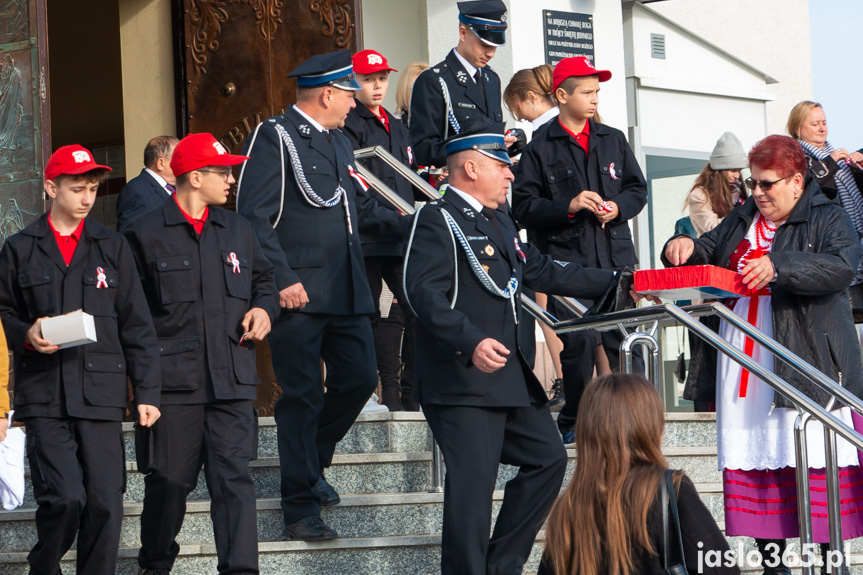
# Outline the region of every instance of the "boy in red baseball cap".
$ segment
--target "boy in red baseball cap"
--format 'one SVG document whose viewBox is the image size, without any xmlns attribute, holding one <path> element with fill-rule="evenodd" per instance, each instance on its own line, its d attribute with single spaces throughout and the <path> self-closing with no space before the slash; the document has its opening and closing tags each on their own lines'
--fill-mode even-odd
<svg viewBox="0 0 863 575">
<path fill-rule="evenodd" d="M 249 222 L 238 214 L 215 207 L 226 203 L 234 179 L 231 167 L 247 160 L 247 156 L 232 155 L 209 133 L 189 134 L 175 148 L 170 166 L 176 177 L 176 193 L 163 206 L 140 217 L 125 232 L 134 253 L 159 340 L 162 374 L 162 419 L 151 429 L 137 433 L 139 470 L 146 473 L 144 505 L 141 520 L 141 549 L 138 557 L 141 573 L 168 574 L 180 549 L 176 539 L 184 520 L 186 500 L 203 465 L 210 497 L 219 573 L 258 573 L 257 532 L 255 490 L 248 464 L 256 455 L 257 415 L 253 405 L 258 381 L 254 345 L 270 332 L 271 322 L 279 310 L 273 265 L 266 259 Z"/>
<path fill-rule="evenodd" d="M 46 163 L 44 190 L 52 200 L 51 210 L 6 241 L 0 254 L 0 315 L 10 348 L 14 351 L 15 392 L 15 418 L 25 422 L 33 491 L 38 507 L 36 518 L 38 540 L 28 557 L 31 573 L 60 573 L 60 561 L 77 537 L 77 573 L 111 575 L 115 574 L 123 512 L 123 493 L 125 486 L 125 458 L 121 425 L 127 406 L 127 375 L 131 378 L 136 402 L 136 424 L 147 427 L 159 418 L 160 385 L 159 354 L 155 331 L 131 251 L 124 237 L 86 217 L 95 203 L 97 188 L 111 168 L 96 163 L 90 151 L 76 144 L 59 148 Z M 82 309 L 93 317 L 98 341 L 83 346 L 62 348 L 42 336 L 42 320 Z"/>
<path fill-rule="evenodd" d="M 401 294 L 402 244 L 389 238 L 380 238 L 361 233 L 361 238 L 366 271 L 375 304 L 375 316 L 373 323 L 378 370 L 381 382 L 382 403 L 391 411 L 418 410 L 420 406 L 412 400 L 413 349 L 413 316 Z M 406 165 L 416 170 L 417 166 L 411 149 L 409 132 L 400 119 L 396 118 L 381 105 L 387 93 L 390 72 L 398 71 L 388 65 L 387 58 L 373 50 L 365 50 L 355 54 L 352 59 L 353 67 L 362 90 L 356 92 L 357 106 L 349 112 L 343 130 L 355 149 L 380 146 Z M 362 163 L 407 202 L 412 205 L 415 200 L 425 200 L 425 196 L 416 196 L 414 187 L 380 159 L 366 159 Z M 383 323 L 380 311 L 380 299 L 384 281 L 395 295 L 388 318 Z M 396 210 L 391 204 L 370 191 L 382 205 Z"/>
<path fill-rule="evenodd" d="M 558 118 L 532 140 L 523 153 L 513 186 L 513 211 L 520 224 L 534 231 L 537 247 L 557 260 L 574 262 L 591 268 L 614 269 L 638 263 L 628 222 L 644 208 L 647 198 L 646 183 L 641 170 L 622 132 L 597 121 L 599 85 L 611 79 L 611 71 L 597 69 L 587 57 L 570 57 L 560 61 L 553 72 L 553 93 L 560 109 Z M 566 444 L 574 440 L 573 428 L 582 391 L 592 376 L 596 362 L 597 342 L 601 341 L 611 366 L 619 365 L 618 354 L 621 335 L 616 332 L 587 331 L 562 335 L 564 347 L 561 357 L 566 403 L 559 415 L 558 425 Z M 551 302 L 550 312 L 561 318 L 572 317 L 567 310 Z M 643 360 L 636 355 L 637 366 Z M 593 302 L 581 301 L 588 306 Z"/>
</svg>

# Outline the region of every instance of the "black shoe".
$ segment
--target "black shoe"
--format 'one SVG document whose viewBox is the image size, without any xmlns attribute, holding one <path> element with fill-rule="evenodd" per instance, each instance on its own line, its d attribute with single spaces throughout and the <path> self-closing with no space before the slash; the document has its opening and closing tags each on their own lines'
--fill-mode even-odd
<svg viewBox="0 0 863 575">
<path fill-rule="evenodd" d="M 287 540 L 318 541 L 323 541 L 335 539 L 339 536 L 336 531 L 328 526 L 323 521 L 319 515 L 310 515 L 294 523 L 285 525 L 285 532 Z"/>
<path fill-rule="evenodd" d="M 326 507 L 336 505 L 340 503 L 340 496 L 331 485 L 327 482 L 322 474 L 319 480 L 313 488 L 320 497 L 322 507 Z"/>
<path fill-rule="evenodd" d="M 785 552 L 786 548 L 786 539 L 774 539 L 776 540 L 754 538 L 756 545 L 761 555 L 764 566 L 763 571 L 763 575 L 790 575 L 790 570 L 781 559 Z M 778 560 L 778 564 L 772 567 L 766 564 L 767 560 L 772 564 Z"/>
<path fill-rule="evenodd" d="M 416 402 L 411 399 L 411 395 L 407 395 L 403 394 L 401 400 L 405 411 L 418 412 L 420 411 L 420 403 Z"/>
<path fill-rule="evenodd" d="M 403 411 L 404 409 L 401 399 L 399 390 L 397 386 L 389 387 L 383 387 L 381 394 L 382 395 L 381 402 L 384 405 L 388 408 L 390 412 L 399 411 Z"/>
<path fill-rule="evenodd" d="M 553 380 L 552 385 L 549 391 L 549 399 L 548 403 L 549 407 L 552 412 L 559 412 L 565 404 L 563 388 L 563 380 L 559 378 Z"/>
</svg>

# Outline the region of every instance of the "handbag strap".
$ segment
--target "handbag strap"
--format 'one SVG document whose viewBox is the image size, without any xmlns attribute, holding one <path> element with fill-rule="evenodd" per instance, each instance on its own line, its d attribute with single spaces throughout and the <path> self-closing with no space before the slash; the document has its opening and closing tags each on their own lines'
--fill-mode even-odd
<svg viewBox="0 0 863 575">
<path fill-rule="evenodd" d="M 681 531 L 675 490 L 673 482 L 673 472 L 670 470 L 665 470 L 665 478 L 669 495 L 669 505 L 677 538 L 680 556 L 680 563 L 687 572 Z M 667 526 L 666 531 L 667 534 Z"/>
<path fill-rule="evenodd" d="M 669 545 L 668 509 L 669 505 L 669 496 L 666 478 L 664 477 L 660 487 L 661 489 L 661 502 L 663 530 L 663 557 L 662 561 L 663 565 L 663 570 L 667 571 L 668 567 Z M 665 472 L 667 478 L 668 471 Z"/>
</svg>

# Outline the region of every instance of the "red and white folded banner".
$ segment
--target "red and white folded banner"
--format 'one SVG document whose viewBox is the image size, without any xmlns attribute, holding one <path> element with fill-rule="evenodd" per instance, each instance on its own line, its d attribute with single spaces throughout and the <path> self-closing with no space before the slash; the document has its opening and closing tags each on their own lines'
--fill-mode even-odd
<svg viewBox="0 0 863 575">
<path fill-rule="evenodd" d="M 639 270 L 634 273 L 634 291 L 641 294 L 651 294 L 664 299 L 677 300 L 735 298 L 753 295 L 743 282 L 743 276 L 731 270 L 710 265 L 704 265 L 650 270 Z"/>
</svg>

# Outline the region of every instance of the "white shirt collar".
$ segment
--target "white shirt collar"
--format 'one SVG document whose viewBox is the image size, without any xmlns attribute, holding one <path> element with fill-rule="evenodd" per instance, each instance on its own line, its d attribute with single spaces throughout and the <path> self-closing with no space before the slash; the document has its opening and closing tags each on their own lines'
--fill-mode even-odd
<svg viewBox="0 0 863 575">
<path fill-rule="evenodd" d="M 451 191 L 456 193 L 473 208 L 476 212 L 481 213 L 484 207 L 478 200 L 469 194 L 458 189 L 450 185 L 447 188 L 447 193 L 451 192 Z"/>
<path fill-rule="evenodd" d="M 531 122 L 531 127 L 535 130 L 540 127 L 559 114 L 559 109 L 557 106 L 553 106 L 553 107 Z"/>
<path fill-rule="evenodd" d="M 465 70 L 474 82 L 476 82 L 475 75 L 477 71 L 477 68 L 471 64 L 454 48 L 453 52 L 457 58 L 461 63 L 465 69 Z"/>
<path fill-rule="evenodd" d="M 145 167 L 145 171 L 156 180 L 159 185 L 171 196 L 172 192 L 166 188 L 167 181 L 154 171 L 150 169 Z"/>
<path fill-rule="evenodd" d="M 293 109 L 311 123 L 313 127 L 314 127 L 320 132 L 327 132 L 329 131 L 307 114 L 295 105 L 292 105 Z"/>
</svg>

